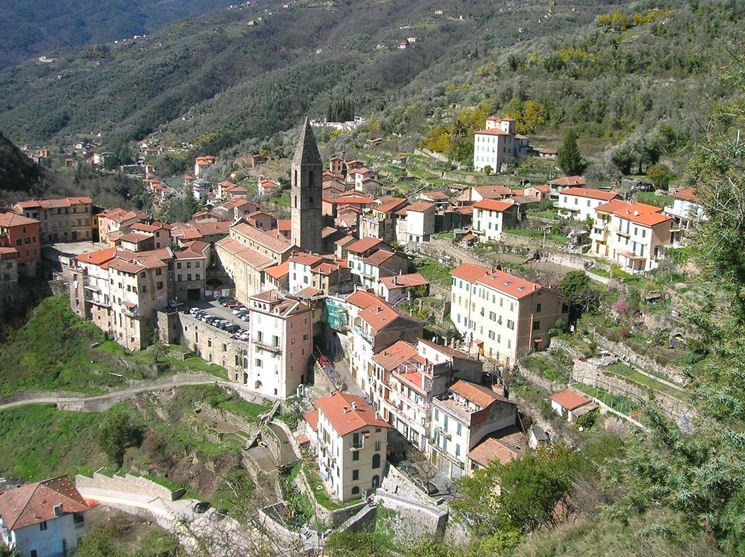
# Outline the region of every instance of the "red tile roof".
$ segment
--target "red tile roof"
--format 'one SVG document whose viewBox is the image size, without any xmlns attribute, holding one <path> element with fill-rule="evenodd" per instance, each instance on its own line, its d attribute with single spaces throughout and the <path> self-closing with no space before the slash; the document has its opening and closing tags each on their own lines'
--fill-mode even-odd
<svg viewBox="0 0 745 557">
<path fill-rule="evenodd" d="M 421 286 L 430 284 L 428 280 L 419 273 L 412 273 L 408 274 L 396 275 L 393 276 L 380 278 L 380 282 L 384 284 L 387 289 L 411 287 Z"/>
<path fill-rule="evenodd" d="M 592 400 L 570 389 L 566 389 L 551 396 L 551 400 L 557 403 L 565 409 L 570 411 L 585 405 L 591 402 Z"/>
<path fill-rule="evenodd" d="M 464 263 L 451 270 L 451 276 L 471 282 L 475 282 L 487 273 L 489 269 L 480 265 L 469 263 Z"/>
<path fill-rule="evenodd" d="M 579 176 L 567 176 L 550 181 L 550 184 L 560 186 L 582 186 L 586 185 L 586 181 L 583 177 Z"/>
<path fill-rule="evenodd" d="M 20 215 L 14 212 L 0 212 L 0 227 L 8 228 L 35 224 L 39 224 L 40 221 Z"/>
<path fill-rule="evenodd" d="M 483 199 L 472 206 L 477 209 L 500 212 L 503 212 L 512 208 L 515 206 L 513 202 L 509 201 L 500 201 L 492 199 Z"/>
<path fill-rule="evenodd" d="M 577 187 L 570 187 L 561 190 L 561 195 L 568 195 L 599 200 L 608 201 L 620 197 L 617 193 L 610 191 L 605 191 L 597 189 Z"/>
<path fill-rule="evenodd" d="M 450 386 L 449 390 L 459 395 L 483 409 L 497 401 L 508 402 L 512 404 L 515 403 L 486 387 L 462 380 L 458 380 L 454 384 Z"/>
<path fill-rule="evenodd" d="M 373 355 L 372 360 L 386 371 L 391 371 L 406 361 L 417 355 L 416 347 L 402 340 L 400 340 L 390 346 Z"/>
<path fill-rule="evenodd" d="M 465 263 L 451 270 L 451 276 L 470 282 L 475 282 L 509 295 L 519 299 L 528 295 L 544 287 L 521 277 L 497 270 L 492 271 L 485 267 L 475 264 Z"/>
<path fill-rule="evenodd" d="M 424 212 L 434 208 L 434 204 L 430 202 L 425 201 L 416 202 L 411 204 L 406 207 L 407 211 L 420 212 Z"/>
<path fill-rule="evenodd" d="M 476 135 L 487 135 L 506 136 L 510 135 L 510 134 L 498 128 L 491 128 L 493 129 L 488 129 L 480 130 L 475 132 Z"/>
<path fill-rule="evenodd" d="M 601 212 L 610 213 L 623 219 L 645 226 L 654 226 L 673 219 L 670 216 L 663 214 L 661 208 L 650 205 L 639 203 L 628 203 L 621 200 L 613 200 L 596 208 L 596 212 Z"/>
<path fill-rule="evenodd" d="M 397 320 L 401 315 L 394 309 L 390 307 L 383 301 L 372 304 L 364 309 L 359 313 L 359 317 L 366 322 L 373 329 L 378 332 L 389 326 Z"/>
<path fill-rule="evenodd" d="M 406 199 L 402 198 L 388 198 L 382 203 L 373 207 L 374 210 L 379 212 L 388 213 L 397 210 L 407 203 Z"/>
<path fill-rule="evenodd" d="M 674 198 L 690 202 L 696 203 L 700 202 L 700 199 L 695 188 L 691 187 L 687 187 L 679 190 L 674 194 Z"/>
<path fill-rule="evenodd" d="M 361 254 L 383 243 L 383 241 L 377 238 L 371 237 L 365 237 L 360 239 L 353 243 L 348 246 L 348 252 L 355 254 Z"/>
<path fill-rule="evenodd" d="M 82 263 L 88 263 L 99 266 L 111 260 L 116 256 L 117 249 L 116 247 L 112 247 L 101 250 L 82 254 L 75 257 L 76 260 Z"/>
<path fill-rule="evenodd" d="M 363 259 L 364 262 L 374 267 L 378 267 L 390 259 L 396 254 L 392 251 L 384 249 L 378 249 L 369 256 Z"/>
<path fill-rule="evenodd" d="M 374 411 L 361 397 L 347 393 L 336 392 L 332 395 L 318 399 L 316 405 L 329 422 L 331 426 L 339 436 L 344 436 L 365 427 L 388 428 L 389 424 L 376 416 Z"/>
<path fill-rule="evenodd" d="M 468 454 L 469 459 L 473 461 L 482 467 L 487 467 L 492 461 L 497 460 L 502 464 L 506 464 L 519 457 L 518 453 L 500 442 L 496 439 L 490 437 L 484 440 L 474 447 Z"/>
<path fill-rule="evenodd" d="M 369 292 L 363 290 L 359 290 L 347 297 L 346 302 L 355 306 L 361 309 L 364 309 L 375 303 L 381 302 L 381 299 L 375 295 Z"/>
<path fill-rule="evenodd" d="M 263 271 L 273 278 L 278 280 L 288 275 L 289 273 L 289 261 L 286 261 L 281 264 L 263 269 Z"/>
<path fill-rule="evenodd" d="M 87 512 L 89 507 L 71 481 L 66 476 L 62 476 L 10 489 L 0 495 L 0 513 L 6 526 L 10 530 L 16 530 L 43 522 L 53 520 L 57 517 L 54 510 L 55 506 L 61 505 L 63 514 Z"/>
</svg>

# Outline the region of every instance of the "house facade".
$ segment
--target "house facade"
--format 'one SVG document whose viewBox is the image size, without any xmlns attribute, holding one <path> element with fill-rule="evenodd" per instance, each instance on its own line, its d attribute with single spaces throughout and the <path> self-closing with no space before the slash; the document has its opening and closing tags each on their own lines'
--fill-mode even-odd
<svg viewBox="0 0 745 557">
<path fill-rule="evenodd" d="M 94 223 L 92 197 L 85 196 L 54 199 L 30 200 L 17 203 L 13 207 L 14 211 L 29 218 L 39 220 L 41 225 L 41 243 L 48 243 L 86 241 L 92 241 L 96 227 Z"/>
<path fill-rule="evenodd" d="M 590 220 L 595 220 L 596 215 L 595 211 L 597 207 L 620 197 L 617 193 L 595 189 L 578 187 L 569 187 L 561 190 L 556 205 L 560 217 L 581 221 Z"/>
<path fill-rule="evenodd" d="M 516 226 L 519 219 L 518 206 L 511 201 L 498 201 L 490 199 L 485 199 L 474 204 L 473 209 L 473 231 L 477 233 L 483 239 L 487 241 L 500 241 L 505 227 Z"/>
</svg>

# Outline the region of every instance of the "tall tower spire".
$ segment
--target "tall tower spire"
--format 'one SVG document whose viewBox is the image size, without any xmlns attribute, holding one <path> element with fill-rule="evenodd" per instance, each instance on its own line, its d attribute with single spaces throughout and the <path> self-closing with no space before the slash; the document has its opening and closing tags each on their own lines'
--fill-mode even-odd
<svg viewBox="0 0 745 557">
<path fill-rule="evenodd" d="M 320 153 L 308 118 L 306 117 L 291 165 L 291 243 L 311 252 L 319 253 L 323 250 L 322 237 L 322 178 L 323 168 Z"/>
</svg>

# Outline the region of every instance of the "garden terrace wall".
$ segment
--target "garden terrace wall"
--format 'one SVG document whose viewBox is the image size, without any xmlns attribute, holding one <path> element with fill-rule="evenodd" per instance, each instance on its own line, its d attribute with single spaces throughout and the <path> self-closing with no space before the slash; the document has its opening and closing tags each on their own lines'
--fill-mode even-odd
<svg viewBox="0 0 745 557">
<path fill-rule="evenodd" d="M 316 512 L 316 518 L 321 522 L 331 528 L 336 528 L 360 511 L 368 503 L 364 501 L 341 509 L 334 510 L 328 509 L 319 503 L 316 498 L 314 490 L 311 488 L 304 469 L 301 469 L 299 474 L 295 477 L 295 484 L 301 492 L 308 496 Z"/>
</svg>

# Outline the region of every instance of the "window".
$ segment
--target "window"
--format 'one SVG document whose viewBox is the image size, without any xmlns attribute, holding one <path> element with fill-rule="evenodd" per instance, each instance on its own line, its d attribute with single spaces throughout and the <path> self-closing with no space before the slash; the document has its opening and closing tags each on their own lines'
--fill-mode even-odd
<svg viewBox="0 0 745 557">
<path fill-rule="evenodd" d="M 541 312 L 542 304 L 540 303 L 539 302 L 536 306 L 536 313 L 540 313 Z"/>
<path fill-rule="evenodd" d="M 512 330 L 514 330 L 514 325 L 515 325 L 513 320 L 507 320 L 507 327 Z"/>
<path fill-rule="evenodd" d="M 460 436 L 462 433 L 462 427 L 460 423 L 457 423 L 456 433 Z"/>
<path fill-rule="evenodd" d="M 376 451 L 380 451 L 381 449 L 381 443 L 380 441 L 376 441 L 374 446 L 374 450 Z"/>
<path fill-rule="evenodd" d="M 39 524 L 41 532 L 42 531 L 46 531 L 48 527 L 47 522 L 45 521 L 43 521 Z"/>
<path fill-rule="evenodd" d="M 460 445 L 456 444 L 455 456 L 458 457 L 460 457 Z"/>
<path fill-rule="evenodd" d="M 358 451 L 354 451 L 353 454 L 353 461 L 358 461 L 360 456 L 360 452 Z"/>
<path fill-rule="evenodd" d="M 262 367 L 262 360 L 257 358 L 255 360 L 255 366 L 258 367 Z"/>
<path fill-rule="evenodd" d="M 359 480 L 359 471 L 360 470 L 356 469 L 352 471 L 352 480 L 355 481 Z"/>
<path fill-rule="evenodd" d="M 538 331 L 540 328 L 540 321 L 534 321 L 533 324 L 533 331 Z"/>
<path fill-rule="evenodd" d="M 381 464 L 381 458 L 379 454 L 374 454 L 372 458 L 372 468 L 375 469 L 380 468 Z"/>
</svg>

